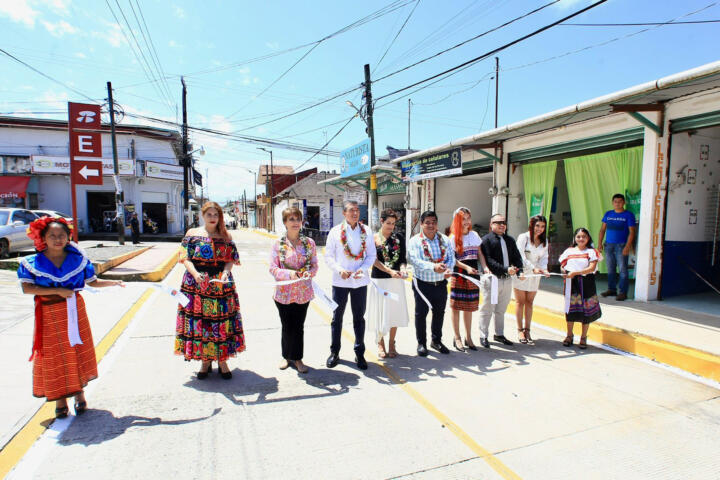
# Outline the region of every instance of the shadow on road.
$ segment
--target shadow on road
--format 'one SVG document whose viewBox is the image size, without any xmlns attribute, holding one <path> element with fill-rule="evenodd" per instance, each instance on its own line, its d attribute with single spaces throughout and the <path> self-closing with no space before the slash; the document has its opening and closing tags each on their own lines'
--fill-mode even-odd
<svg viewBox="0 0 720 480">
<path fill-rule="evenodd" d="M 299 376 L 310 386 L 323 391 L 319 393 L 312 393 L 288 396 L 277 396 L 272 394 L 279 393 L 279 380 L 275 377 L 264 377 L 254 372 L 247 370 L 233 369 L 233 379 L 226 381 L 215 374 L 202 381 L 194 377 L 184 385 L 202 392 L 222 394 L 235 405 L 251 405 L 310 399 L 314 399 L 347 393 L 351 388 L 359 383 L 359 376 L 355 374 L 341 371 L 325 369 L 310 369 L 308 373 Z"/>
<path fill-rule="evenodd" d="M 115 417 L 113 413 L 106 410 L 88 409 L 84 415 L 75 419 L 67 430 L 63 433 L 59 443 L 63 445 L 81 444 L 86 446 L 99 444 L 117 437 L 123 434 L 131 427 L 151 427 L 161 425 L 182 425 L 206 420 L 220 413 L 221 408 L 216 408 L 211 415 L 191 419 L 175 420 L 164 420 L 158 417 L 145 417 L 132 415 L 119 417 Z"/>
</svg>

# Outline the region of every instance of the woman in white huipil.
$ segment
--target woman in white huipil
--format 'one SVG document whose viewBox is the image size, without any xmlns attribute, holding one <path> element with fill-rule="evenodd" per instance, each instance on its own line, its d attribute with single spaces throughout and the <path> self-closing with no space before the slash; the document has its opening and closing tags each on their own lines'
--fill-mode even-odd
<svg viewBox="0 0 720 480">
<path fill-rule="evenodd" d="M 547 219 L 541 215 L 536 215 L 531 218 L 528 231 L 518 236 L 516 243 L 524 264 L 524 275 L 541 275 L 550 276 L 547 269 L 548 259 L 548 246 L 546 238 Z M 530 331 L 533 309 L 533 304 L 541 278 L 537 276 L 529 276 L 522 280 L 513 276 L 513 287 L 516 304 L 516 316 L 519 342 L 524 344 L 533 343 Z"/>
</svg>

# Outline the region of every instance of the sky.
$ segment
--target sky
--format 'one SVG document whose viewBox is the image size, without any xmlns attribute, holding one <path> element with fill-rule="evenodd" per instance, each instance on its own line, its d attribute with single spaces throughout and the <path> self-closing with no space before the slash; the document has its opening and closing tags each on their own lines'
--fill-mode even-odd
<svg viewBox="0 0 720 480">
<path fill-rule="evenodd" d="M 115 100 L 127 114 L 121 122 L 177 129 L 174 124 L 151 122 L 142 116 L 175 123 L 181 118 L 181 75 L 186 80 L 189 126 L 301 145 L 311 152 L 272 147 L 275 165 L 288 165 L 298 169 L 339 170 L 339 157 L 313 153 L 331 139 L 327 149 L 338 152 L 365 139 L 365 125 L 346 101 L 360 107 L 364 64 L 370 64 L 377 156 L 387 154 L 385 147 L 408 148 L 408 97 L 412 102 L 410 114 L 410 147 L 424 149 L 493 128 L 495 104 L 495 55 L 500 63 L 498 121 L 500 126 L 719 60 L 720 23 L 647 26 L 592 26 L 571 24 L 604 24 L 720 20 L 720 3 L 707 0 L 608 0 L 569 20 L 449 75 L 400 92 L 392 93 L 467 62 L 597 2 L 590 0 L 425 0 L 308 1 L 36 0 L 0 0 L 0 49 L 35 68 L 36 72 L 0 52 L 0 114 L 67 119 L 67 101 L 102 103 L 107 96 L 106 82 L 112 81 Z M 253 171 L 269 161 L 269 154 L 254 144 L 223 136 L 191 131 L 194 148 L 203 147 L 207 154 L 196 158 L 196 168 L 205 176 L 210 197 L 219 202 L 255 192 Z M 415 66 L 409 66 L 490 30 L 487 34 Z M 338 97 L 315 107 L 311 106 L 332 97 Z M 524 15 L 507 26 L 495 28 Z"/>
</svg>

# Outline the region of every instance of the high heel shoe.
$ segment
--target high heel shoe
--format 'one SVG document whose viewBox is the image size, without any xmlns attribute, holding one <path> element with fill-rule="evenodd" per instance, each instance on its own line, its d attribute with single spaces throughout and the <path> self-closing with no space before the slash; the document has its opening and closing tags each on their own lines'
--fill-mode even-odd
<svg viewBox="0 0 720 480">
<path fill-rule="evenodd" d="M 522 334 L 522 336 L 518 335 L 518 341 L 522 344 L 527 344 L 528 342 L 525 329 L 522 328 L 518 328 L 519 335 L 520 334 Z"/>
<path fill-rule="evenodd" d="M 474 344 L 470 344 L 466 338 L 464 342 L 467 348 L 473 351 L 477 351 L 478 350 L 476 346 Z"/>
<path fill-rule="evenodd" d="M 227 372 L 223 372 L 219 365 L 218 367 L 218 372 L 223 380 L 228 380 L 232 378 L 232 373 L 229 369 Z"/>
<path fill-rule="evenodd" d="M 453 344 L 456 349 L 457 350 L 461 352 L 465 352 L 465 350 L 463 347 L 462 341 L 458 338 L 456 338 L 453 340 Z"/>
<path fill-rule="evenodd" d="M 87 403 L 86 401 L 82 401 L 80 402 L 75 402 L 74 407 L 75 412 L 76 416 L 82 415 L 87 409 Z"/>
<path fill-rule="evenodd" d="M 202 370 L 197 372 L 197 378 L 201 380 L 206 379 L 211 372 L 212 374 L 212 363 L 208 366 L 207 370 L 203 371 Z"/>
</svg>

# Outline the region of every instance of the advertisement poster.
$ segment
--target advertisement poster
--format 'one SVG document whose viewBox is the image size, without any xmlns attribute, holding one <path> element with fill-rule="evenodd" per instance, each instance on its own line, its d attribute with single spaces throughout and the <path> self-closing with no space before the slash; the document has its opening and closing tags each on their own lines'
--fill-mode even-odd
<svg viewBox="0 0 720 480">
<path fill-rule="evenodd" d="M 361 142 L 349 148 L 342 151 L 340 156 L 341 166 L 341 177 L 346 177 L 361 173 L 365 173 L 370 171 L 371 164 L 370 159 L 371 154 L 370 149 L 370 139 L 366 139 Z"/>
<path fill-rule="evenodd" d="M 411 182 L 439 177 L 455 175 L 462 173 L 461 148 L 453 149 L 418 158 L 407 160 L 401 162 L 402 174 L 402 178 L 404 182 Z"/>
</svg>

